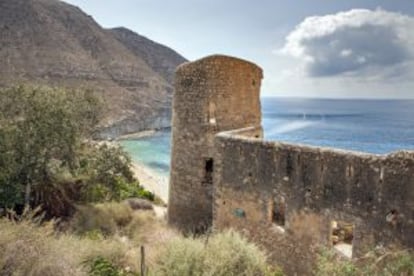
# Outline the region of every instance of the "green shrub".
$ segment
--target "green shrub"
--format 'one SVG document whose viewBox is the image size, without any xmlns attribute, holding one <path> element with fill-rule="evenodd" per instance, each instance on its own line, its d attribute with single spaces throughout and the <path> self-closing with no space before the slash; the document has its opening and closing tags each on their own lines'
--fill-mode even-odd
<svg viewBox="0 0 414 276">
<path fill-rule="evenodd" d="M 357 269 L 353 262 L 350 260 L 340 259 L 336 252 L 332 250 L 324 249 L 319 253 L 317 261 L 317 267 L 314 275 L 323 276 L 351 276 L 356 275 Z"/>
<path fill-rule="evenodd" d="M 406 250 L 400 251 L 391 251 L 381 254 L 376 255 L 372 254 L 371 260 L 366 265 L 361 267 L 361 270 L 363 270 L 367 273 L 373 275 L 379 275 L 390 276 L 394 275 L 413 276 L 414 274 L 414 252 Z"/>
<path fill-rule="evenodd" d="M 226 232 L 215 234 L 208 238 L 197 239 L 189 238 L 179 238 L 172 241 L 166 247 L 159 257 L 158 262 L 156 275 L 178 275 L 182 276 L 191 275 L 212 275 L 216 276 L 227 275 L 231 276 L 234 275 L 266 275 L 268 271 L 265 254 L 257 247 L 253 244 L 248 242 L 246 239 L 236 232 L 232 231 L 226 231 Z"/>
<path fill-rule="evenodd" d="M 134 177 L 131 168 L 131 160 L 127 153 L 118 146 L 105 143 L 98 144 L 84 141 L 90 141 L 101 115 L 102 106 L 92 92 L 42 87 L 28 87 L 21 86 L 8 89 L 0 89 L 0 208 L 20 209 L 24 204 L 33 207 L 41 205 L 49 217 L 71 216 L 75 203 L 117 201 L 130 197 L 141 197 L 154 200 L 154 195 L 142 188 Z"/>
<path fill-rule="evenodd" d="M 78 206 L 77 211 L 71 221 L 71 227 L 75 233 L 83 235 L 96 231 L 103 234 L 105 236 L 112 235 L 119 231 L 120 228 L 129 224 L 133 218 L 132 213 L 133 212 L 129 205 L 125 203 L 110 202 L 106 203 L 92 205 Z"/>
<path fill-rule="evenodd" d="M 99 256 L 95 258 L 86 262 L 85 261 L 85 265 L 89 266 L 89 270 L 88 272 L 90 276 L 119 276 L 136 275 L 128 272 L 119 267 L 118 267 L 108 260 L 103 257 Z"/>
<path fill-rule="evenodd" d="M 353 276 L 354 275 L 372 275 L 391 276 L 395 275 L 408 276 L 414 275 L 414 254 L 408 250 L 396 251 L 378 252 L 374 251 L 370 252 L 360 259 L 352 259 L 354 260 L 345 259 L 332 249 L 323 249 L 319 255 L 315 273 L 315 275 L 321 276 L 336 275 L 340 276 L 345 275 Z"/>
<path fill-rule="evenodd" d="M 208 270 L 208 275 L 226 276 L 239 275 L 263 275 L 266 268 L 266 255 L 254 244 L 249 242 L 237 232 L 231 231 L 228 231 L 215 235 L 208 241 L 205 252 L 205 263 Z"/>
<path fill-rule="evenodd" d="M 165 275 L 176 276 L 199 275 L 203 275 L 204 267 L 204 245 L 202 241 L 198 239 L 186 238 L 176 238 L 167 244 L 162 254 L 159 258 L 156 267 L 156 274 L 161 276 Z"/>
<path fill-rule="evenodd" d="M 85 148 L 81 156 L 81 166 L 78 173 L 82 176 L 84 186 L 81 193 L 83 202 L 119 201 L 127 198 L 136 197 L 144 198 L 154 201 L 154 194 L 145 190 L 133 176 L 131 168 L 131 160 L 128 154 L 120 147 L 116 145 L 108 145 L 105 143 L 97 147 Z"/>
<path fill-rule="evenodd" d="M 98 100 L 88 91 L 83 91 L 19 86 L 13 88 L 0 90 L 0 189 L 1 193 L 0 200 L 0 206 L 13 208 L 18 205 L 24 204 L 34 206 L 40 205 L 54 207 L 50 202 L 64 197 L 65 188 L 55 181 L 54 167 L 65 168 L 69 171 L 75 171 L 77 160 L 77 149 L 81 141 L 92 133 L 100 115 Z M 12 191 L 16 195 L 8 198 Z"/>
</svg>

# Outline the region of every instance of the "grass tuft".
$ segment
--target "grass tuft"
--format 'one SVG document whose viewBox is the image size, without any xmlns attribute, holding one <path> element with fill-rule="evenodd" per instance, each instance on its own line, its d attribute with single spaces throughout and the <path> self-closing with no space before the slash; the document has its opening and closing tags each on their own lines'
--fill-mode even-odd
<svg viewBox="0 0 414 276">
<path fill-rule="evenodd" d="M 258 247 L 248 241 L 237 232 L 230 230 L 222 233 L 213 234 L 211 237 L 204 237 L 196 239 L 192 238 L 176 238 L 166 245 L 165 249 L 158 258 L 156 275 L 169 275 L 173 276 L 200 275 L 230 276 L 235 275 L 266 275 L 268 268 L 265 255 Z"/>
<path fill-rule="evenodd" d="M 334 251 L 327 249 L 323 249 L 319 255 L 315 272 L 315 275 L 322 276 L 336 276 L 371 275 L 392 276 L 396 275 L 403 276 L 414 276 L 414 253 L 408 250 L 392 251 L 385 252 L 381 251 L 378 252 L 374 251 L 370 252 L 361 258 L 352 260 L 343 258 Z"/>
<path fill-rule="evenodd" d="M 117 233 L 118 229 L 127 225 L 132 221 L 133 215 L 133 211 L 127 203 L 118 203 L 115 202 L 111 203 L 104 203 L 93 205 L 78 206 L 77 211 L 71 221 L 70 225 L 74 232 L 81 235 L 87 235 L 91 232 L 98 231 L 105 236 L 113 235 Z"/>
<path fill-rule="evenodd" d="M 124 254 L 127 250 L 126 245 L 114 239 L 107 239 L 104 241 L 93 240 L 72 235 L 58 234 L 54 231 L 54 227 L 53 223 L 47 223 L 39 226 L 28 220 L 23 220 L 18 222 L 14 222 L 4 218 L 0 220 L 0 275 L 40 275 L 87 275 L 87 268 L 81 265 L 85 261 L 101 256 L 119 266 L 130 265 L 124 263 Z"/>
</svg>

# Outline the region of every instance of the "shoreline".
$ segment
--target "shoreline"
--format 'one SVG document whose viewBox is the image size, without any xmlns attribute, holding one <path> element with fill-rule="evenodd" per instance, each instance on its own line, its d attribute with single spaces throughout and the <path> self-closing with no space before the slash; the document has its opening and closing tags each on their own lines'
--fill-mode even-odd
<svg viewBox="0 0 414 276">
<path fill-rule="evenodd" d="M 135 133 L 127 134 L 120 136 L 116 138 L 116 141 L 129 140 L 134 140 L 138 139 L 152 136 L 156 134 L 157 132 L 157 130 L 147 130 L 138 132 Z"/>
<path fill-rule="evenodd" d="M 119 136 L 115 139 L 115 141 L 130 140 L 134 140 L 142 138 L 150 137 L 156 135 L 156 134 L 161 132 L 166 131 L 169 129 L 172 129 L 169 127 L 163 127 L 165 128 L 153 129 L 140 131 L 132 133 Z"/>
<path fill-rule="evenodd" d="M 141 186 L 147 190 L 151 192 L 162 200 L 166 205 L 168 202 L 168 190 L 169 182 L 168 177 L 159 174 L 158 172 L 146 165 L 141 162 L 132 160 L 131 165 L 131 169 L 134 175 L 138 180 Z M 158 133 L 163 131 L 167 128 L 163 129 L 158 129 L 146 130 L 128 134 L 117 137 L 113 142 L 117 144 L 122 147 L 118 142 L 122 141 L 133 140 L 137 140 L 143 138 L 154 136 Z"/>
<path fill-rule="evenodd" d="M 134 175 L 138 180 L 141 186 L 147 190 L 153 193 L 160 198 L 166 203 L 168 202 L 168 184 L 169 186 L 168 178 L 160 175 L 152 169 L 145 165 L 141 163 L 136 162 L 132 162 L 131 167 L 132 172 L 133 171 Z"/>
</svg>

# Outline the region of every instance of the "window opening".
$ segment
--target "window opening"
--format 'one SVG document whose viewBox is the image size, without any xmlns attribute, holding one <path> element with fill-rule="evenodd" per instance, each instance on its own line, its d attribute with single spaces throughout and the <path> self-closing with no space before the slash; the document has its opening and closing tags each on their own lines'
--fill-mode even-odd
<svg viewBox="0 0 414 276">
<path fill-rule="evenodd" d="M 272 223 L 276 224 L 280 226 L 285 226 L 285 221 L 286 205 L 286 201 L 284 197 L 282 196 L 276 196 L 273 198 L 272 219 Z"/>
<path fill-rule="evenodd" d="M 214 162 L 212 158 L 209 158 L 205 160 L 204 174 L 204 178 L 202 182 L 203 185 L 212 185 L 213 179 Z"/>
</svg>

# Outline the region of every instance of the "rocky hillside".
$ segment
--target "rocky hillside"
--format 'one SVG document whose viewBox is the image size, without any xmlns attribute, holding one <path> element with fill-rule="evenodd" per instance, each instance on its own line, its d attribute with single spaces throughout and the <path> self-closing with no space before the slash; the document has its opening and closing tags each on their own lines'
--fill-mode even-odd
<svg viewBox="0 0 414 276">
<path fill-rule="evenodd" d="M 173 50 L 163 45 L 153 41 L 130 30 L 122 27 L 110 29 L 110 30 L 117 39 L 136 55 L 140 57 L 156 72 L 170 83 L 173 84 L 174 75 L 177 65 L 187 61 L 186 59 Z"/>
<path fill-rule="evenodd" d="M 100 138 L 107 138 L 142 130 L 169 126 L 171 110 L 172 77 L 175 67 L 186 60 L 173 51 L 125 29 L 105 30 L 89 16 L 76 7 L 57 0 L 0 0 L 0 86 L 7 86 L 22 82 L 70 87 L 80 87 L 91 88 L 99 93 L 107 104 L 107 111 L 102 121 Z"/>
</svg>

